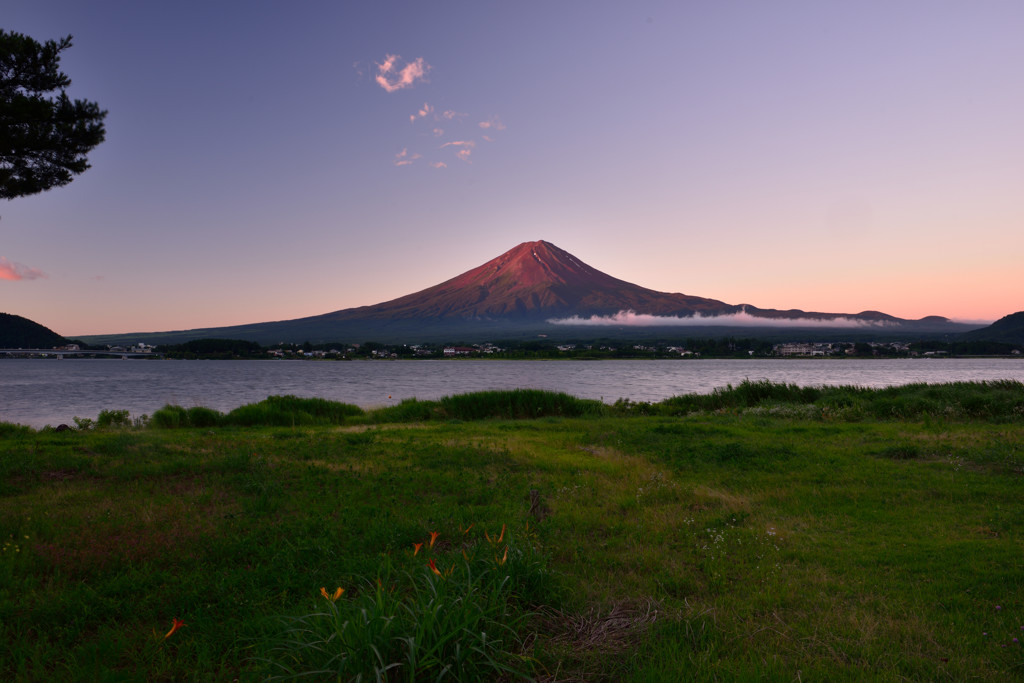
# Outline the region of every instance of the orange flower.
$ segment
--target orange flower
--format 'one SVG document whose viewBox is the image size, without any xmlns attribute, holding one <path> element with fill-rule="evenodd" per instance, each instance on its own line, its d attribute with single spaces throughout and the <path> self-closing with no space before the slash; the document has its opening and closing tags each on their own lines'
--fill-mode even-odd
<svg viewBox="0 0 1024 683">
<path fill-rule="evenodd" d="M 475 524 L 470 524 L 465 530 L 461 529 L 461 524 L 460 526 L 460 530 L 461 530 L 463 534 L 468 534 L 468 532 L 472 529 Z"/>
<path fill-rule="evenodd" d="M 430 558 L 428 565 L 432 572 L 439 576 L 443 576 L 436 566 L 433 558 Z"/>
<path fill-rule="evenodd" d="M 163 637 L 164 641 L 172 635 L 182 627 L 186 626 L 185 622 L 174 617 L 171 628 Z"/>
<path fill-rule="evenodd" d="M 495 545 L 502 542 L 506 529 L 506 525 L 503 524 L 500 536 L 492 540 L 490 536 L 485 532 L 485 537 L 488 542 Z"/>
<path fill-rule="evenodd" d="M 326 599 L 335 602 L 340 598 L 344 591 L 344 588 L 338 587 L 334 593 L 330 594 L 326 591 L 325 587 L 321 587 L 321 595 Z"/>
<path fill-rule="evenodd" d="M 423 543 L 419 543 L 415 543 L 413 544 L 414 548 L 414 557 L 416 556 L 422 547 Z"/>
<path fill-rule="evenodd" d="M 433 548 L 434 545 L 436 540 L 439 535 L 439 532 L 430 532 L 430 537 L 429 548 Z"/>
<path fill-rule="evenodd" d="M 504 556 L 499 560 L 495 554 L 495 560 L 498 565 L 504 565 L 507 560 L 508 554 L 508 547 L 506 544 Z"/>
</svg>

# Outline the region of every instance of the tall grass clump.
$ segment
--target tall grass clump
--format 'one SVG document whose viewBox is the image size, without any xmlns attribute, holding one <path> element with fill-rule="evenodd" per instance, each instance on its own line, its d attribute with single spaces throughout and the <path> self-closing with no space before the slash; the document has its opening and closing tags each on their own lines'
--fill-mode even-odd
<svg viewBox="0 0 1024 683">
<path fill-rule="evenodd" d="M 738 385 L 715 389 L 709 394 L 689 394 L 672 397 L 656 404 L 619 401 L 613 407 L 614 412 L 623 415 L 683 415 L 692 413 L 747 410 L 776 411 L 791 417 L 817 417 L 834 419 L 857 420 L 868 418 L 883 419 L 916 419 L 930 417 L 958 419 L 1017 420 L 1024 418 L 1024 384 L 1015 380 L 960 382 L 941 384 L 913 384 L 879 388 L 852 386 L 801 386 L 761 380 L 755 381 L 745 380 Z"/>
<path fill-rule="evenodd" d="M 766 380 L 745 380 L 736 386 L 728 385 L 723 388 L 717 388 L 709 394 L 691 394 L 676 396 L 665 400 L 658 404 L 657 413 L 675 415 L 696 412 L 709 412 L 725 410 L 750 408 L 772 404 L 812 404 L 822 396 L 823 387 L 802 387 L 794 384 L 776 383 Z"/>
<path fill-rule="evenodd" d="M 206 428 L 218 426 L 224 421 L 224 415 L 218 411 L 202 406 L 195 406 L 187 409 L 186 414 L 188 426 L 199 428 Z"/>
<path fill-rule="evenodd" d="M 259 402 L 242 406 L 228 413 L 224 418 L 224 424 L 240 426 L 291 426 L 334 425 L 342 424 L 346 418 L 364 415 L 363 409 L 354 405 L 318 398 L 302 398 L 291 395 L 271 396 Z"/>
<path fill-rule="evenodd" d="M 608 413 L 607 406 L 597 400 L 581 399 L 565 393 L 533 389 L 513 389 L 476 392 L 447 396 L 435 401 L 424 401 L 413 398 L 403 400 L 397 405 L 375 409 L 368 414 L 369 420 L 380 423 L 403 422 L 421 422 L 433 420 L 452 420 L 471 421 L 491 419 L 525 419 L 549 417 L 577 417 L 600 416 Z"/>
<path fill-rule="evenodd" d="M 264 662 L 273 670 L 269 680 L 297 679 L 403 681 L 428 680 L 496 680 L 529 679 L 533 662 L 524 653 L 524 631 L 532 615 L 526 607 L 546 590 L 546 569 L 531 549 L 514 541 L 505 526 L 499 534 L 470 541 L 467 528 L 457 544 L 436 543 L 439 534 L 434 533 L 399 556 L 383 555 L 377 576 L 351 588 L 320 589 L 320 608 L 314 612 L 287 620 L 288 628 L 276 644 L 270 647 Z M 410 569 L 397 570 L 392 563 L 402 562 Z"/>
<path fill-rule="evenodd" d="M 940 417 L 950 419 L 974 419 L 1005 420 L 1024 418 L 1024 383 L 1013 380 L 1000 380 L 996 381 L 960 382 L 940 384 L 913 384 L 876 390 L 866 397 L 865 408 L 873 417 L 884 419 L 900 419 L 930 417 Z"/>
<path fill-rule="evenodd" d="M 132 426 L 132 421 L 128 410 L 101 410 L 96 421 L 96 427 L 101 429 L 118 428 L 123 428 Z"/>
<path fill-rule="evenodd" d="M 154 412 L 145 424 L 158 429 L 197 428 L 209 428 L 222 425 L 225 418 L 223 414 L 215 410 L 201 406 L 186 408 L 181 406 L 168 404 Z"/>
<path fill-rule="evenodd" d="M 531 389 L 516 389 L 512 390 L 485 391 L 444 397 L 439 402 L 443 413 L 450 419 L 470 420 L 493 419 L 525 419 L 543 417 L 575 417 L 598 416 L 605 414 L 606 408 L 600 401 L 578 398 L 562 392 Z"/>
<path fill-rule="evenodd" d="M 34 431 L 31 427 L 14 423 L 4 422 L 0 422 L 0 438 L 19 437 L 27 436 L 34 433 Z"/>
<path fill-rule="evenodd" d="M 186 427 L 188 426 L 188 411 L 182 406 L 168 404 L 154 412 L 150 419 L 150 425 L 155 428 L 162 429 L 172 429 Z"/>
</svg>

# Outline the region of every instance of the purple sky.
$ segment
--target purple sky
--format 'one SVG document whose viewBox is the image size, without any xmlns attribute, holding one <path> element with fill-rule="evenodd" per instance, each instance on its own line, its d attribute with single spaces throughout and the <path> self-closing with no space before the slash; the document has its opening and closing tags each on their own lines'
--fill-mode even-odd
<svg viewBox="0 0 1024 683">
<path fill-rule="evenodd" d="M 0 27 L 44 39 L 75 35 L 61 63 L 74 82 L 70 93 L 108 108 L 107 140 L 89 156 L 94 167 L 66 187 L 0 204 L 0 311 L 23 315 L 66 335 L 183 329 L 295 318 L 384 301 L 439 283 L 528 240 L 546 239 L 608 274 L 646 287 L 766 307 L 853 313 L 873 309 L 910 319 L 935 314 L 965 320 L 991 320 L 1024 308 L 1024 87 L 1024 2 L 1014 1 L 751 2 L 179 2 L 5 0 Z"/>
</svg>

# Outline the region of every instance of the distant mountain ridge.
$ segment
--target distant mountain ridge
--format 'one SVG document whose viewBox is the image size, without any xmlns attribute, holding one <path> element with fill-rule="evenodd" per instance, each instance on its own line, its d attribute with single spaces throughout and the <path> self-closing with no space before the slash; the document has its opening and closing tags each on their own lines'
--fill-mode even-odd
<svg viewBox="0 0 1024 683">
<path fill-rule="evenodd" d="M 345 309 L 305 318 L 237 326 L 154 333 L 83 336 L 90 343 L 141 341 L 152 343 L 176 343 L 204 337 L 237 338 L 265 343 L 290 342 L 385 342 L 466 341 L 546 335 L 553 336 L 606 336 L 619 315 L 644 316 L 643 327 L 630 327 L 628 333 L 634 336 L 647 336 L 681 323 L 691 327 L 693 335 L 701 331 L 706 336 L 734 335 L 741 320 L 744 336 L 755 336 L 758 324 L 777 332 L 779 323 L 822 330 L 832 325 L 840 329 L 860 325 L 875 331 L 887 327 L 907 333 L 954 334 L 974 328 L 935 315 L 913 322 L 873 310 L 852 314 L 765 309 L 679 293 L 659 292 L 615 278 L 587 264 L 554 244 L 541 240 L 525 242 L 479 266 L 432 287 L 379 304 Z M 677 327 L 671 332 L 677 336 L 685 332 Z"/>
</svg>

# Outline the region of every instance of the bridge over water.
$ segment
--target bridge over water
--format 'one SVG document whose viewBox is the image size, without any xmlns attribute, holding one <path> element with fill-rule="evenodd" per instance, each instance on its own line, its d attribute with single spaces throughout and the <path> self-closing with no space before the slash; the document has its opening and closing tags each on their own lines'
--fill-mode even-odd
<svg viewBox="0 0 1024 683">
<path fill-rule="evenodd" d="M 145 357 L 163 357 L 163 354 L 151 352 L 141 352 L 98 350 L 74 350 L 52 349 L 0 349 L 0 356 L 29 356 L 54 357 L 61 359 L 67 356 L 100 356 L 119 357 L 123 359 Z"/>
</svg>

